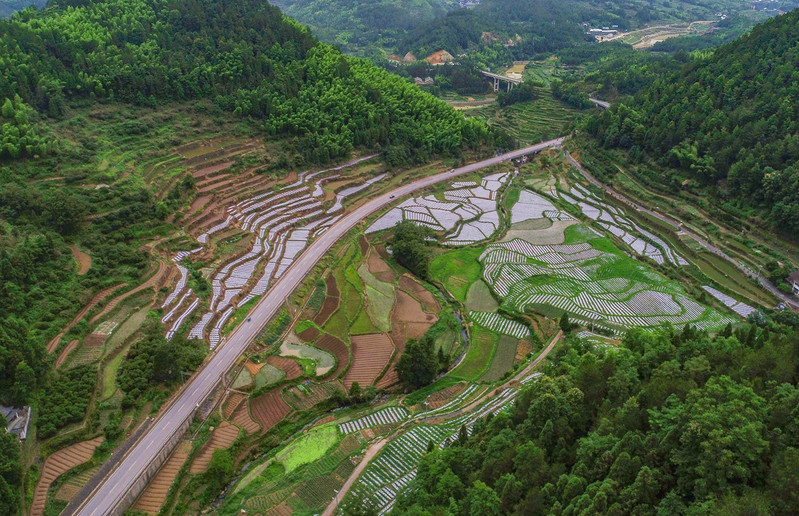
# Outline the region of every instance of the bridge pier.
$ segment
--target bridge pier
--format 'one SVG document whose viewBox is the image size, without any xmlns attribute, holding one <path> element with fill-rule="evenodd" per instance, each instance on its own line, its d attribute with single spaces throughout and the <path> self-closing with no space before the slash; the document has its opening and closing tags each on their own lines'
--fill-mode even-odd
<svg viewBox="0 0 799 516">
<path fill-rule="evenodd" d="M 494 92 L 498 92 L 499 90 L 499 86 L 500 82 L 498 78 L 494 78 L 493 81 L 493 90 Z"/>
</svg>

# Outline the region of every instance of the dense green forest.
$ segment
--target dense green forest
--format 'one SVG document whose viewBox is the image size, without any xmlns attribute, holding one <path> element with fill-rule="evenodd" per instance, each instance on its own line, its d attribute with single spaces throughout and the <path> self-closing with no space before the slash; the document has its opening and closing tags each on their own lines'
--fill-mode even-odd
<svg viewBox="0 0 799 516">
<path fill-rule="evenodd" d="M 317 42 L 307 29 L 284 17 L 278 8 L 253 0 L 218 2 L 210 0 L 110 0 L 73 7 L 57 5 L 44 11 L 25 10 L 9 21 L 0 22 L 0 63 L 5 72 L 0 77 L 0 99 L 22 99 L 3 109 L 3 146 L 7 155 L 39 153 L 40 141 L 26 129 L 30 116 L 14 117 L 31 106 L 44 116 L 59 117 L 65 114 L 67 100 L 82 97 L 112 98 L 150 107 L 161 102 L 208 97 L 226 109 L 257 118 L 267 134 L 297 137 L 296 147 L 313 163 L 346 156 L 355 146 L 388 147 L 394 163 L 422 159 L 434 153 L 457 153 L 464 143 L 483 141 L 489 136 L 482 126 L 465 120 L 452 109 L 388 73 Z"/>
<path fill-rule="evenodd" d="M 793 235 L 799 234 L 799 109 L 794 101 L 799 83 L 799 10 L 758 25 L 750 34 L 711 52 L 685 59 L 677 71 L 660 75 L 631 99 L 596 117 L 588 123 L 588 130 L 606 146 L 626 148 L 634 158 L 647 154 L 706 186 L 723 199 L 734 202 L 741 209 L 752 208 L 766 214 L 764 222 L 771 227 Z"/>
<path fill-rule="evenodd" d="M 503 514 L 796 514 L 799 508 L 796 471 L 799 466 L 799 376 L 799 335 L 796 328 L 772 324 L 744 326 L 712 337 L 694 330 L 629 331 L 620 348 L 595 345 L 568 337 L 540 379 L 525 390 L 510 411 L 479 422 L 469 438 L 464 432 L 453 445 L 427 454 L 418 468 L 418 475 L 398 502 L 394 514 L 479 514 L 488 516 Z"/>
</svg>

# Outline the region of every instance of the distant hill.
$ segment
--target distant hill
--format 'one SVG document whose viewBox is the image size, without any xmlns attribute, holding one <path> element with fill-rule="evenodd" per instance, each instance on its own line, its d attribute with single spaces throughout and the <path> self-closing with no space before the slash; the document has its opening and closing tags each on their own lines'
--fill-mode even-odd
<svg viewBox="0 0 799 516">
<path fill-rule="evenodd" d="M 311 27 L 316 35 L 324 41 L 339 45 L 346 51 L 367 53 L 372 46 L 392 47 L 405 33 L 433 20 L 458 6 L 457 0 L 376 0 L 372 1 L 354 0 L 275 0 L 274 4 L 280 7 L 290 16 Z"/>
<path fill-rule="evenodd" d="M 715 19 L 715 13 L 733 12 L 749 8 L 750 4 L 741 0 L 696 0 L 685 2 L 665 0 L 620 0 L 612 3 L 599 0 L 573 0 L 568 2 L 553 0 L 483 0 L 473 9 L 452 11 L 408 33 L 398 44 L 400 53 L 411 51 L 418 55 L 426 55 L 443 47 L 454 54 L 498 43 L 505 45 L 508 58 L 521 59 L 571 46 L 586 40 L 585 31 L 586 27 L 612 27 L 622 31 L 654 23 L 703 19 Z"/>
<path fill-rule="evenodd" d="M 635 153 L 644 152 L 679 170 L 680 175 L 691 177 L 708 186 L 717 187 L 722 197 L 743 208 L 755 208 L 766 214 L 767 223 L 795 237 L 799 231 L 799 112 L 795 100 L 799 95 L 799 9 L 757 26 L 750 34 L 721 47 L 705 57 L 688 61 L 679 71 L 661 78 L 637 94 L 634 99 L 598 116 L 588 127 L 604 145 L 631 149 Z"/>
<path fill-rule="evenodd" d="M 47 0 L 0 0 L 0 18 L 8 18 L 15 12 L 23 9 L 32 5 L 34 5 L 39 8 L 43 7 L 47 4 Z"/>
</svg>

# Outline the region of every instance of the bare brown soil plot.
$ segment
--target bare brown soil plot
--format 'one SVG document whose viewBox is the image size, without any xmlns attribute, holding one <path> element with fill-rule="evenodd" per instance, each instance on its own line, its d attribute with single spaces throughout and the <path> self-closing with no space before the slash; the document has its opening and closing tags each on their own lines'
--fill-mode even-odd
<svg viewBox="0 0 799 516">
<path fill-rule="evenodd" d="M 338 381 L 333 381 L 320 384 L 312 384 L 305 387 L 311 392 L 307 395 L 296 387 L 292 387 L 286 391 L 285 400 L 298 410 L 307 410 L 332 396 L 334 392 L 339 391 L 343 392 L 345 387 Z"/>
<path fill-rule="evenodd" d="M 339 291 L 334 277 L 331 273 L 326 279 L 326 292 L 327 296 L 324 301 L 320 310 L 320 311 L 314 319 L 314 322 L 321 327 L 336 310 L 339 304 Z"/>
<path fill-rule="evenodd" d="M 189 471 L 192 474 L 197 474 L 205 472 L 209 464 L 215 450 L 228 448 L 236 439 L 239 434 L 239 428 L 224 420 L 212 433 L 208 440 L 197 454 L 191 464 Z"/>
<path fill-rule="evenodd" d="M 380 280 L 393 284 L 396 277 L 394 270 L 383 260 L 377 252 L 370 252 L 367 259 L 367 270 Z"/>
<path fill-rule="evenodd" d="M 222 412 L 224 419 L 230 419 L 233 413 L 238 407 L 242 402 L 245 402 L 248 396 L 244 393 L 236 391 L 231 391 L 223 407 Z"/>
<path fill-rule="evenodd" d="M 286 373 L 285 380 L 291 380 L 302 375 L 302 369 L 297 362 L 298 361 L 289 358 L 274 356 L 269 356 L 266 362 L 282 370 Z"/>
<path fill-rule="evenodd" d="M 393 361 L 391 366 L 389 369 L 378 382 L 375 386 L 380 389 L 385 389 L 394 385 L 398 383 L 399 379 L 394 366 L 395 361 Z"/>
<path fill-rule="evenodd" d="M 392 321 L 415 323 L 428 323 L 432 324 L 437 320 L 436 315 L 430 313 L 426 313 L 422 308 L 419 302 L 405 292 L 401 290 L 397 292 L 397 300 L 392 317 Z"/>
<path fill-rule="evenodd" d="M 319 348 L 330 352 L 335 356 L 337 363 L 335 370 L 330 377 L 334 378 L 338 376 L 346 367 L 349 362 L 349 351 L 346 345 L 342 341 L 335 337 L 327 334 L 325 334 L 316 341 L 314 345 Z"/>
<path fill-rule="evenodd" d="M 305 343 L 310 343 L 314 341 L 319 335 L 319 330 L 315 327 L 312 326 L 300 332 L 297 336 Z"/>
<path fill-rule="evenodd" d="M 533 346 L 531 342 L 527 339 L 523 339 L 519 341 L 516 351 L 515 362 L 519 362 L 525 359 L 528 353 L 533 352 Z"/>
<path fill-rule="evenodd" d="M 188 213 L 192 213 L 196 211 L 201 209 L 211 200 L 212 196 L 207 195 L 205 196 L 198 196 L 191 204 Z"/>
<path fill-rule="evenodd" d="M 226 175 L 217 176 L 210 180 L 197 190 L 201 194 L 205 194 L 215 192 L 229 187 L 239 181 L 238 177 L 226 174 Z"/>
<path fill-rule="evenodd" d="M 437 316 L 433 314 L 424 312 L 419 302 L 404 291 L 398 289 L 397 294 L 397 302 L 392 312 L 391 323 L 392 330 L 391 335 L 399 353 L 404 350 L 405 343 L 408 339 L 415 338 L 420 338 L 437 320 Z"/>
<path fill-rule="evenodd" d="M 259 430 L 260 426 L 256 421 L 254 421 L 250 414 L 248 404 L 246 403 L 240 403 L 236 410 L 232 413 L 232 420 L 236 425 L 245 430 L 246 434 L 253 434 Z"/>
<path fill-rule="evenodd" d="M 85 316 L 87 312 L 103 299 L 117 289 L 127 285 L 124 283 L 103 290 L 93 297 L 81 310 L 73 319 L 70 323 L 66 325 L 62 331 L 52 340 L 48 343 L 47 348 L 48 352 L 52 353 L 57 346 L 62 336 L 66 333 Z"/>
<path fill-rule="evenodd" d="M 369 248 L 369 244 L 368 243 L 363 235 L 361 235 L 358 240 L 359 245 L 362 256 L 366 256 L 368 252 Z"/>
<path fill-rule="evenodd" d="M 182 441 L 176 448 L 146 487 L 132 508 L 150 514 L 157 514 L 160 510 L 166 499 L 167 495 L 179 472 L 188 457 L 192 444 L 188 441 Z"/>
<path fill-rule="evenodd" d="M 83 345 L 86 347 L 102 347 L 105 341 L 108 337 L 108 334 L 96 333 L 92 333 L 84 339 Z"/>
<path fill-rule="evenodd" d="M 394 346 L 390 338 L 385 334 L 354 335 L 351 339 L 353 355 L 353 363 L 343 379 L 345 387 L 349 390 L 353 383 L 357 381 L 359 385 L 364 387 L 372 384 L 386 367 L 394 352 Z"/>
<path fill-rule="evenodd" d="M 78 443 L 58 451 L 48 456 L 44 463 L 41 476 L 35 490 L 29 516 L 38 516 L 42 515 L 46 504 L 49 487 L 55 479 L 67 471 L 90 460 L 96 447 L 103 442 L 104 437 L 98 437 L 92 440 Z"/>
<path fill-rule="evenodd" d="M 284 501 L 278 505 L 271 508 L 266 512 L 265 511 L 264 516 L 290 516 L 293 514 L 293 510 L 289 507 L 286 501 Z"/>
<path fill-rule="evenodd" d="M 404 334 L 407 339 L 417 339 L 421 338 L 432 325 L 435 322 L 425 322 L 415 323 L 405 322 L 404 325 Z"/>
<path fill-rule="evenodd" d="M 283 419 L 291 410 L 291 409 L 282 398 L 280 393 L 280 389 L 274 389 L 250 401 L 251 410 L 255 420 L 261 423 L 263 432 L 266 432 Z"/>
<path fill-rule="evenodd" d="M 450 400 L 456 397 L 466 389 L 467 383 L 459 383 L 432 394 L 426 400 L 428 405 L 431 409 L 435 409 L 446 404 Z"/>
<path fill-rule="evenodd" d="M 70 246 L 73 256 L 78 264 L 78 275 L 84 275 L 88 271 L 91 266 L 92 261 L 90 256 L 79 249 L 76 244 Z"/>
<path fill-rule="evenodd" d="M 407 275 L 403 275 L 399 281 L 399 287 L 409 293 L 423 304 L 425 309 L 430 312 L 437 313 L 439 312 L 441 308 L 439 303 L 431 292 L 411 277 Z"/>
<path fill-rule="evenodd" d="M 263 366 L 263 364 L 257 364 L 248 360 L 244 364 L 244 366 L 251 375 L 256 375 L 260 370 Z"/>
</svg>

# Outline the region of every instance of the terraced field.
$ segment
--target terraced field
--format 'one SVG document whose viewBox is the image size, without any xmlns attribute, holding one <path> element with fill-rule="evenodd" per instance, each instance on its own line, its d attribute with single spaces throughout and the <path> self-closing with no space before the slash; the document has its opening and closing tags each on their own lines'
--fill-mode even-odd
<svg viewBox="0 0 799 516">
<path fill-rule="evenodd" d="M 171 259 L 179 273 L 179 278 L 162 305 L 165 314 L 161 322 L 168 323 L 167 338 L 172 338 L 188 320 L 195 320 L 194 313 L 199 309 L 202 313 L 188 331 L 189 338 L 206 339 L 212 349 L 220 343 L 223 329 L 236 310 L 266 292 L 271 282 L 281 276 L 305 248 L 309 240 L 322 233 L 343 215 L 344 201 L 385 176 L 365 177 L 344 173 L 343 169 L 353 170 L 353 166 L 375 156 L 369 156 L 326 170 L 293 173 L 278 183 L 266 175 L 256 174 L 254 168 L 242 173 L 231 173 L 235 157 L 251 152 L 256 145 L 246 140 L 222 144 L 204 144 L 179 150 L 197 183 L 199 196 L 184 218 L 186 229 L 200 246 L 177 254 Z M 222 254 L 223 261 L 210 275 L 212 294 L 209 301 L 202 300 L 189 286 L 189 271 L 181 262 L 185 259 L 207 259 L 218 251 L 224 241 L 243 234 L 244 245 Z M 322 183 L 340 177 L 346 187 L 337 191 L 334 199 L 328 199 Z M 329 304 L 335 302 L 335 295 L 318 316 L 320 320 L 331 313 Z"/>
<path fill-rule="evenodd" d="M 190 474 L 197 474 L 204 473 L 207 469 L 215 450 L 228 448 L 238 437 L 240 431 L 238 427 L 224 420 L 219 426 L 214 429 L 208 440 L 194 457 L 189 469 Z"/>
<path fill-rule="evenodd" d="M 273 389 L 267 393 L 255 398 L 250 401 L 250 409 L 254 419 L 260 423 L 263 432 L 267 431 L 280 421 L 291 411 L 291 407 L 284 402 L 279 389 Z"/>
<path fill-rule="evenodd" d="M 533 101 L 515 104 L 503 108 L 496 104 L 465 111 L 465 115 L 483 120 L 490 125 L 503 129 L 523 143 L 529 144 L 557 137 L 562 134 L 566 125 L 580 117 L 582 113 L 553 98 L 548 88 L 539 90 L 540 97 Z"/>
<path fill-rule="evenodd" d="M 71 477 L 63 482 L 54 497 L 55 499 L 68 502 L 74 499 L 74 498 L 78 493 L 100 469 L 100 465 L 95 466 L 85 470 L 79 474 Z"/>
<path fill-rule="evenodd" d="M 333 435 L 320 436 L 318 430 L 313 430 L 301 438 L 278 452 L 276 458 L 280 463 L 271 461 L 255 467 L 254 471 L 263 470 L 270 480 L 261 483 L 251 482 L 255 477 L 246 477 L 234 488 L 245 493 L 240 503 L 234 507 L 224 506 L 223 513 L 236 512 L 242 509 L 252 514 L 274 515 L 279 514 L 292 514 L 295 510 L 306 514 L 320 514 L 353 470 L 356 460 L 354 456 L 363 446 L 362 440 L 356 435 L 349 435 L 339 440 L 335 439 L 335 427 Z M 309 460 L 290 468 L 293 472 L 284 474 L 283 461 L 297 456 Z"/>
<path fill-rule="evenodd" d="M 351 337 L 353 358 L 352 364 L 343 379 L 344 386 L 349 390 L 353 383 L 357 382 L 362 388 L 373 384 L 388 364 L 394 352 L 394 346 L 387 334 L 373 334 L 371 335 L 359 335 Z"/>
<path fill-rule="evenodd" d="M 191 450 L 191 443 L 188 441 L 182 441 L 175 449 L 164 464 L 153 478 L 148 484 L 133 506 L 134 510 L 140 511 L 153 515 L 158 514 L 178 473 L 186 461 Z"/>
<path fill-rule="evenodd" d="M 303 385 L 301 390 L 299 387 L 293 387 L 287 390 L 284 396 L 285 401 L 292 407 L 297 410 L 307 410 L 311 408 L 315 405 L 329 398 L 337 391 L 344 392 L 344 386 L 339 382 L 327 382 L 320 384 L 312 384 L 307 386 Z"/>
<path fill-rule="evenodd" d="M 400 221 L 407 220 L 445 234 L 443 242 L 449 245 L 458 246 L 470 245 L 490 238 L 501 227 L 496 201 L 501 190 L 511 179 L 511 172 L 500 172 L 483 177 L 480 182 L 464 181 L 454 182 L 451 188 L 443 194 L 443 202 L 433 195 L 429 195 L 408 199 L 376 220 L 365 232 L 372 233 L 394 227 Z"/>
<path fill-rule="evenodd" d="M 548 246 L 533 246 L 524 241 L 518 240 L 488 246 L 479 259 L 484 267 L 484 278 L 503 300 L 503 306 L 519 312 L 544 305 L 553 307 L 581 319 L 620 329 L 635 327 L 655 327 L 665 322 L 677 326 L 690 324 L 702 329 L 719 329 L 733 320 L 713 309 L 704 307 L 689 297 L 679 284 L 656 273 L 644 265 L 620 253 L 605 239 L 596 238 L 579 244 Z"/>
<path fill-rule="evenodd" d="M 44 512 L 49 488 L 55 479 L 67 471 L 90 460 L 96 447 L 103 443 L 104 437 L 98 437 L 92 440 L 78 443 L 62 449 L 48 456 L 43 465 L 41 475 L 35 489 L 29 515 L 34 516 L 41 516 Z"/>
<path fill-rule="evenodd" d="M 415 476 L 417 465 L 429 446 L 441 447 L 455 439 L 462 425 L 469 433 L 477 420 L 491 414 L 496 414 L 508 408 L 519 392 L 519 388 L 507 388 L 480 404 L 472 410 L 460 415 L 458 409 L 475 389 L 474 387 L 463 393 L 449 405 L 418 415 L 417 419 L 439 415 L 437 424 L 418 423 L 385 445 L 377 457 L 370 462 L 347 495 L 348 497 L 355 496 L 370 500 L 382 514 L 389 514 L 399 492 L 406 487 Z"/>
</svg>

